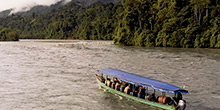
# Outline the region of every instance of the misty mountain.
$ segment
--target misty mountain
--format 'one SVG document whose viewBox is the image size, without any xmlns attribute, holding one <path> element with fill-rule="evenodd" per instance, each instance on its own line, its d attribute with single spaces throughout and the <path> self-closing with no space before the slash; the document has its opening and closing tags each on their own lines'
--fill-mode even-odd
<svg viewBox="0 0 220 110">
<path fill-rule="evenodd" d="M 2 18 L 6 17 L 11 13 L 12 9 L 8 9 L 10 10 L 5 10 L 1 12 L 0 13 L 0 18 Z"/>
<path fill-rule="evenodd" d="M 32 15 L 34 13 L 37 15 L 48 13 L 52 11 L 53 10 L 55 10 L 63 6 L 64 6 L 64 5 L 63 1 L 59 1 L 61 2 L 58 2 L 54 4 L 50 5 L 52 6 L 47 6 L 39 5 L 35 6 L 28 11 L 24 12 L 19 12 L 15 14 L 17 15 L 23 15 L 21 16 Z"/>
<path fill-rule="evenodd" d="M 36 15 L 45 14 L 56 10 L 61 7 L 65 6 L 64 0 L 60 1 L 56 3 L 49 6 L 45 6 L 41 5 L 34 6 L 34 7 L 27 11 L 15 13 L 12 13 L 13 9 L 11 9 L 0 12 L 0 18 L 4 18 L 8 16 L 10 16 L 10 14 L 12 14 L 24 16 L 35 14 Z M 111 2 L 114 3 L 121 1 L 119 0 L 73 0 L 70 2 L 77 3 L 79 5 L 84 6 L 88 6 L 96 2 L 100 2 L 98 1 L 105 3 Z"/>
<path fill-rule="evenodd" d="M 11 9 L 0 12 L 0 18 L 4 18 L 10 15 L 11 14 L 26 16 L 27 15 L 32 15 L 33 13 L 37 15 L 48 13 L 52 11 L 53 10 L 55 10 L 63 6 L 64 6 L 64 5 L 63 1 L 59 1 L 61 2 L 58 2 L 49 6 L 38 5 L 31 8 L 30 10 L 22 12 L 14 13 L 12 13 L 13 10 Z"/>
</svg>

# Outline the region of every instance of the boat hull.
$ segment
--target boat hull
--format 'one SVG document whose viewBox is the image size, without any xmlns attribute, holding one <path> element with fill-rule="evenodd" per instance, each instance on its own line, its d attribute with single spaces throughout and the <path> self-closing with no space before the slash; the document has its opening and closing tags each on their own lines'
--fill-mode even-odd
<svg viewBox="0 0 220 110">
<path fill-rule="evenodd" d="M 176 108 L 175 107 L 162 104 L 149 101 L 136 97 L 126 94 L 120 91 L 115 90 L 109 87 L 108 87 L 97 79 L 98 84 L 103 88 L 106 89 L 111 92 L 125 97 L 129 99 L 131 99 L 135 101 L 142 102 L 140 103 L 148 104 L 148 105 L 164 109 L 169 110 L 175 110 Z"/>
</svg>

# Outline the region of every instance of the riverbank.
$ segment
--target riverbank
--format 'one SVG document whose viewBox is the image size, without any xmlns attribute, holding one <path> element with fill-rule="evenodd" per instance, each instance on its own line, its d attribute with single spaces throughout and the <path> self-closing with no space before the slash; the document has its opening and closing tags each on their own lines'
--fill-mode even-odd
<svg viewBox="0 0 220 110">
<path fill-rule="evenodd" d="M 113 41 L 107 40 L 109 41 L 99 40 L 55 40 L 57 39 L 52 40 L 36 39 L 20 39 L 21 42 L 38 42 L 47 43 L 51 43 L 55 45 L 57 47 L 62 47 L 71 48 L 75 47 L 80 48 L 85 48 L 85 46 L 92 45 L 113 45 Z"/>
</svg>

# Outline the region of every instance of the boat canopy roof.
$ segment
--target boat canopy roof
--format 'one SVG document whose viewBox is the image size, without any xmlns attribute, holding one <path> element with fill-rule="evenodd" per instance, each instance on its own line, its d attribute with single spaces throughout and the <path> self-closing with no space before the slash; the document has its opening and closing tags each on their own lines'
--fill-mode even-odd
<svg viewBox="0 0 220 110">
<path fill-rule="evenodd" d="M 163 82 L 156 80 L 141 76 L 131 73 L 126 72 L 119 70 L 110 68 L 106 68 L 104 69 L 98 70 L 98 72 L 103 74 L 106 75 L 115 77 L 125 82 L 133 84 L 142 86 L 151 88 L 159 91 L 173 93 L 188 93 L 188 91 L 180 88 L 176 86 Z"/>
</svg>

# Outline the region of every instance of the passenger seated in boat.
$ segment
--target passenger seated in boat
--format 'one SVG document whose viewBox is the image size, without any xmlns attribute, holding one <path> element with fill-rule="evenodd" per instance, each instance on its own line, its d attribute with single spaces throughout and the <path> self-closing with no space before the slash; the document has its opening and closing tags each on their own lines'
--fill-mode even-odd
<svg viewBox="0 0 220 110">
<path fill-rule="evenodd" d="M 139 88 L 138 97 L 141 98 L 145 98 L 145 90 L 142 86 L 140 87 Z"/>
<path fill-rule="evenodd" d="M 120 90 L 122 92 L 124 92 L 125 86 L 123 85 L 121 85 Z"/>
<path fill-rule="evenodd" d="M 134 91 L 133 96 L 138 97 L 139 87 L 139 85 L 136 85 L 134 89 Z"/>
<path fill-rule="evenodd" d="M 101 76 L 103 84 L 104 82 L 105 84 L 105 78 L 103 77 L 103 73 Z"/>
<path fill-rule="evenodd" d="M 105 80 L 105 84 L 107 87 L 107 84 L 108 80 Z"/>
<path fill-rule="evenodd" d="M 107 86 L 110 87 L 111 87 L 112 82 L 111 82 L 109 78 L 107 81 Z"/>
<path fill-rule="evenodd" d="M 120 82 L 119 81 L 117 78 L 115 78 L 111 86 L 111 88 L 115 89 L 116 88 L 116 84 Z"/>
<path fill-rule="evenodd" d="M 97 78 L 100 82 L 104 83 L 105 81 L 103 77 L 96 74 Z"/>
<path fill-rule="evenodd" d="M 108 77 L 105 81 L 105 82 L 106 87 L 109 80 L 110 82 L 110 79 Z"/>
<path fill-rule="evenodd" d="M 101 77 L 101 82 L 104 83 L 105 83 L 105 78 L 104 78 L 102 73 L 101 72 L 100 79 Z"/>
<path fill-rule="evenodd" d="M 125 82 L 124 81 L 124 85 L 126 88 L 129 84 Z"/>
<path fill-rule="evenodd" d="M 120 90 L 120 85 L 118 81 L 115 86 L 115 90 L 121 91 Z"/>
<path fill-rule="evenodd" d="M 148 100 L 151 101 L 156 101 L 156 97 L 154 93 L 153 94 L 149 96 Z"/>
<path fill-rule="evenodd" d="M 130 94 L 130 83 L 126 88 L 125 86 L 124 93 L 129 94 Z"/>
<path fill-rule="evenodd" d="M 139 91 L 135 90 L 134 89 L 133 96 L 137 97 L 138 93 L 138 92 Z"/>
<path fill-rule="evenodd" d="M 119 81 L 116 77 L 114 80 L 115 85 L 117 83 L 119 83 Z"/>
<path fill-rule="evenodd" d="M 124 90 L 127 84 L 126 82 L 121 81 L 121 85 L 120 90 L 122 92 L 124 92 Z"/>
<path fill-rule="evenodd" d="M 135 90 L 139 90 L 140 85 L 139 87 L 139 85 L 135 85 Z"/>
<path fill-rule="evenodd" d="M 101 76 L 102 81 L 100 82 L 105 83 L 105 79 L 102 77 Z"/>
<path fill-rule="evenodd" d="M 111 85 L 111 88 L 114 89 L 115 89 L 115 85 L 117 85 L 113 82 Z"/>
</svg>

